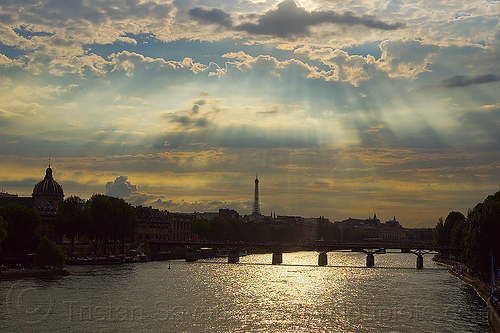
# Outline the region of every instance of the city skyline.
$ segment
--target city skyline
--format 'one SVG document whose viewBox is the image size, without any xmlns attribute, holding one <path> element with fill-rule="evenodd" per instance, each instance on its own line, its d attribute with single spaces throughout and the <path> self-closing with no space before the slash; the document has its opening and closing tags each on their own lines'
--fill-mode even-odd
<svg viewBox="0 0 500 333">
<path fill-rule="evenodd" d="M 269 215 L 260 212 L 259 193 L 258 186 L 259 182 L 257 174 L 254 181 L 255 186 L 254 189 L 252 212 L 247 214 L 243 214 L 243 216 L 258 215 L 266 216 L 271 218 L 282 217 L 291 217 L 295 216 L 308 219 L 309 218 L 324 218 L 323 214 L 317 214 L 314 216 L 307 216 L 298 214 L 290 215 L 285 212 L 276 214 L 276 211 L 271 211 Z M 106 189 L 105 194 L 119 198 L 124 198 L 123 192 L 119 192 L 125 189 L 119 187 L 126 186 L 125 192 L 128 191 L 128 187 L 132 185 L 122 176 L 116 179 L 114 183 L 108 182 L 105 187 Z M 360 216 L 349 214 L 349 217 L 345 216 L 335 220 L 326 219 L 336 223 L 353 219 L 361 221 L 364 220 L 377 220 L 381 222 L 385 219 L 379 220 L 376 212 L 371 216 Z M 34 196 L 33 194 L 24 196 L 13 193 L 5 192 L 2 188 L 1 193 L 11 197 L 13 195 L 25 199 Z M 52 169 L 49 162 L 44 179 L 48 179 L 55 180 L 52 175 Z M 182 213 L 191 214 L 195 213 L 208 214 L 213 214 L 213 211 L 202 211 L 178 212 L 170 211 L 171 213 Z M 225 206 L 219 206 L 218 208 L 214 206 L 212 210 L 234 210 Z M 149 206 L 149 208 L 164 211 L 169 211 L 168 209 L 162 209 L 161 207 L 153 206 Z M 393 217 L 388 218 L 387 222 L 397 221 L 395 214 Z M 34 185 L 33 193 L 37 192 L 37 188 L 40 182 Z M 69 196 L 75 196 L 80 197 L 79 195 L 74 193 Z M 61 183 L 56 185 L 62 189 Z M 144 207 L 140 204 L 134 207 Z M 61 194 L 63 198 L 68 196 Z M 234 209 L 237 213 L 241 213 L 235 209 Z M 85 200 L 89 198 L 82 198 Z"/>
<path fill-rule="evenodd" d="M 74 194 L 86 199 L 96 192 L 124 198 L 130 203 L 179 212 L 212 211 L 227 207 L 249 215 L 252 211 L 255 173 L 259 174 L 259 206 L 264 216 L 273 211 L 286 215 L 324 216 L 333 221 L 351 217 L 396 217 L 408 227 L 431 227 L 453 210 L 465 213 L 500 186 L 500 67 L 499 2 L 361 1 L 286 0 L 282 1 L 162 0 L 112 3 L 98 0 L 66 3 L 17 1 L 0 3 L 0 190 L 28 197 L 50 161 L 57 181 L 63 186 L 66 197 Z"/>
</svg>

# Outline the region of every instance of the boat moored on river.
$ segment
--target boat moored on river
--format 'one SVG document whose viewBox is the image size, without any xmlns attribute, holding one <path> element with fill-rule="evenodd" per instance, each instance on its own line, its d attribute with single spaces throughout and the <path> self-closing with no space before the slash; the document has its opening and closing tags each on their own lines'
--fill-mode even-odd
<svg viewBox="0 0 500 333">
<path fill-rule="evenodd" d="M 116 265 L 125 263 L 125 259 L 123 258 L 118 258 L 114 256 L 108 256 L 106 257 L 70 257 L 66 258 L 66 264 L 69 265 Z"/>
</svg>

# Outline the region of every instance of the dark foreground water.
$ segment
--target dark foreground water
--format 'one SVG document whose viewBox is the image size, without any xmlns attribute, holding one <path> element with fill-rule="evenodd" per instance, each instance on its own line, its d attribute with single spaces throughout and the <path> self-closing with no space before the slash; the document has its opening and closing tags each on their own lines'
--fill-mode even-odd
<svg viewBox="0 0 500 333">
<path fill-rule="evenodd" d="M 445 269 L 435 264 L 426 256 L 423 270 L 415 270 L 416 257 L 412 254 L 391 253 L 375 256 L 375 268 L 365 268 L 365 255 L 361 253 L 342 252 L 328 253 L 329 267 L 316 267 L 318 254 L 314 252 L 284 253 L 282 266 L 267 265 L 271 260 L 271 255 L 251 255 L 241 258 L 241 264 L 227 264 L 225 259 L 202 260 L 196 263 L 187 263 L 182 261 L 141 263 L 116 266 L 70 266 L 71 276 L 54 279 L 27 279 L 16 281 L 0 281 L 0 332 L 490 332 L 487 322 L 485 304 L 471 287 L 447 273 Z"/>
</svg>

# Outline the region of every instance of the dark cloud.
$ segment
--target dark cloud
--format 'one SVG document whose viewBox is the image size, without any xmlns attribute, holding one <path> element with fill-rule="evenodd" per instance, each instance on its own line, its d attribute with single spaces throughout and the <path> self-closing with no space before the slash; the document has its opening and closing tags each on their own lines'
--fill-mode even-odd
<svg viewBox="0 0 500 333">
<path fill-rule="evenodd" d="M 189 10 L 188 14 L 198 21 L 202 23 L 213 24 L 218 24 L 229 28 L 233 26 L 232 20 L 229 13 L 228 13 L 223 10 L 214 8 L 209 10 L 198 7 Z"/>
<path fill-rule="evenodd" d="M 465 87 L 472 85 L 484 84 L 487 83 L 496 82 L 500 81 L 500 76 L 493 74 L 485 74 L 487 75 L 468 76 L 464 76 L 460 75 L 451 77 L 447 79 L 440 81 L 440 85 L 446 88 L 450 88 Z"/>
<path fill-rule="evenodd" d="M 263 111 L 257 112 L 257 114 L 268 115 L 278 114 L 280 112 L 277 110 L 272 110 L 268 111 Z"/>
<path fill-rule="evenodd" d="M 188 116 L 181 116 L 173 115 L 169 117 L 171 122 L 175 122 L 181 124 L 186 125 L 191 123 L 191 118 Z"/>
<path fill-rule="evenodd" d="M 207 118 L 202 116 L 200 117 L 193 117 L 189 115 L 181 115 L 169 114 L 164 116 L 164 118 L 168 120 L 170 122 L 179 124 L 187 128 L 201 127 L 202 128 L 206 127 L 210 124 Z M 197 114 L 199 112 L 193 112 L 193 114 Z"/>
<path fill-rule="evenodd" d="M 256 19 L 256 23 L 252 22 L 245 22 L 234 26 L 229 13 L 219 9 L 205 9 L 198 7 L 190 10 L 189 14 L 200 23 L 218 24 L 234 30 L 247 32 L 252 34 L 263 35 L 272 35 L 282 37 L 287 37 L 301 35 L 306 35 L 310 33 L 310 27 L 326 23 L 342 24 L 351 26 L 356 25 L 361 25 L 369 28 L 383 30 L 395 30 L 404 27 L 404 23 L 396 23 L 390 24 L 377 19 L 373 16 L 368 15 L 358 16 L 351 12 L 347 12 L 340 14 L 333 11 L 318 11 L 308 12 L 303 7 L 298 7 L 294 0 L 285 0 L 278 5 L 277 9 L 269 11 L 262 15 L 256 15 L 246 16 L 251 18 Z"/>
<path fill-rule="evenodd" d="M 191 109 L 192 113 L 195 114 L 199 113 L 200 109 L 200 106 L 198 104 L 194 104 L 192 108 Z"/>
<path fill-rule="evenodd" d="M 184 109 L 174 112 L 167 112 L 162 114 L 162 118 L 169 122 L 181 125 L 184 129 L 205 128 L 209 126 L 211 122 L 210 119 L 210 115 L 206 113 L 200 113 L 202 110 L 201 105 L 205 104 L 207 100 L 201 99 L 196 101 L 190 109 Z"/>
<path fill-rule="evenodd" d="M 117 177 L 114 182 L 108 182 L 105 186 L 106 191 L 106 195 L 119 198 L 126 198 L 130 197 L 133 193 L 138 192 L 138 187 L 132 184 L 128 181 L 128 177 L 122 175 Z"/>
</svg>

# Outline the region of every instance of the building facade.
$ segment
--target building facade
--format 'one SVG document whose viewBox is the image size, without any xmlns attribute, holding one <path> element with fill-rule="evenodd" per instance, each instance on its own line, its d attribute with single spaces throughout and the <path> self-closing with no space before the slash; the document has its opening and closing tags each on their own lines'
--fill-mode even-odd
<svg viewBox="0 0 500 333">
<path fill-rule="evenodd" d="M 195 236 L 191 231 L 192 224 L 197 218 L 197 213 L 173 213 L 149 207 L 137 206 L 135 209 L 137 217 L 136 241 L 146 241 L 158 243 L 193 241 Z"/>
<path fill-rule="evenodd" d="M 360 219 L 350 218 L 336 223 L 341 233 L 343 240 L 377 240 L 391 242 L 398 242 L 405 239 L 405 230 L 398 221 L 394 218 L 383 223 L 381 223 L 375 213 L 374 216 L 366 219 Z"/>
</svg>

